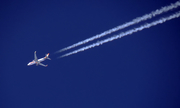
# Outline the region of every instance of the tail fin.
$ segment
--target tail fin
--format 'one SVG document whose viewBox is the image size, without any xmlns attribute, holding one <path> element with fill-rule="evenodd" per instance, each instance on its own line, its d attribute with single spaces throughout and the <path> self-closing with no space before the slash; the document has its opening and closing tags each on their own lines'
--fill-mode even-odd
<svg viewBox="0 0 180 108">
<path fill-rule="evenodd" d="M 49 60 L 52 60 L 47 56 L 49 56 L 49 52 L 48 54 L 46 54 L 45 58 Z"/>
</svg>

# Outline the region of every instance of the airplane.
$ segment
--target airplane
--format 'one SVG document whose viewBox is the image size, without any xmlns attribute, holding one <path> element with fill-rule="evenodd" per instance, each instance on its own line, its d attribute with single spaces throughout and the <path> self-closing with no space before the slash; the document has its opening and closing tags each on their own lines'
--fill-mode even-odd
<svg viewBox="0 0 180 108">
<path fill-rule="evenodd" d="M 33 65 L 36 64 L 36 66 L 40 65 L 46 67 L 49 65 L 45 65 L 40 62 L 47 60 L 46 59 L 52 60 L 47 56 L 49 56 L 49 52 L 48 55 L 47 53 L 45 57 L 38 59 L 37 60 L 36 52 L 35 50 L 34 55 L 34 60 L 33 61 L 28 63 L 27 66 Z"/>
</svg>

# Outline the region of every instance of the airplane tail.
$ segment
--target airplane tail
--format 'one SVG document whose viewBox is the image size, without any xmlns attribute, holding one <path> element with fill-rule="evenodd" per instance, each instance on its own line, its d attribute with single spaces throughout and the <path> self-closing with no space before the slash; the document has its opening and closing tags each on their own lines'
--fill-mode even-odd
<svg viewBox="0 0 180 108">
<path fill-rule="evenodd" d="M 45 58 L 49 60 L 52 60 L 49 58 L 49 54 L 50 53 L 46 54 Z"/>
</svg>

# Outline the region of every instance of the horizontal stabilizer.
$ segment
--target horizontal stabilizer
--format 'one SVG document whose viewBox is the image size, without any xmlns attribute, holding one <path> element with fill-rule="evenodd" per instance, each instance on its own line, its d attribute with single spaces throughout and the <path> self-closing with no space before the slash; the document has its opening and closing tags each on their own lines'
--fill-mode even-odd
<svg viewBox="0 0 180 108">
<path fill-rule="evenodd" d="M 49 54 L 50 53 L 46 54 L 45 58 L 49 60 L 52 60 L 49 58 Z"/>
</svg>

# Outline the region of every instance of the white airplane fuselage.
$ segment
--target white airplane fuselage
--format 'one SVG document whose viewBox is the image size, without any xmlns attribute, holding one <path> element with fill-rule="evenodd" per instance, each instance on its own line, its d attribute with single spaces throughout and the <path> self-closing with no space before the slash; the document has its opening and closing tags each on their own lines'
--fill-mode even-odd
<svg viewBox="0 0 180 108">
<path fill-rule="evenodd" d="M 33 61 L 28 63 L 28 66 L 36 64 L 36 61 L 34 59 Z M 45 57 L 38 59 L 38 62 L 41 62 L 46 60 L 46 57 Z"/>
<path fill-rule="evenodd" d="M 40 65 L 46 67 L 48 66 L 41 63 L 41 62 L 46 60 L 47 59 L 52 60 L 47 56 L 49 56 L 49 52 L 48 55 L 47 53 L 45 57 L 38 59 L 37 60 L 36 52 L 35 50 L 34 55 L 34 60 L 30 62 L 27 64 L 28 66 L 36 64 L 36 66 Z"/>
</svg>

